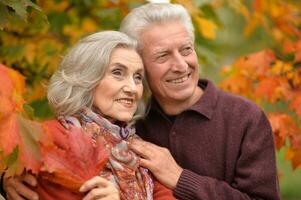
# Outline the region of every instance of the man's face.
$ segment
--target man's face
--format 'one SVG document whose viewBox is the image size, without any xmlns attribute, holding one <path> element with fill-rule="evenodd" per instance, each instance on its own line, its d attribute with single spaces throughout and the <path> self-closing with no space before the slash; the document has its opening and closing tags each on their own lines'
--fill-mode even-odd
<svg viewBox="0 0 301 200">
<path fill-rule="evenodd" d="M 193 101 L 199 76 L 199 70 L 196 52 L 195 52 L 193 43 L 188 33 L 182 24 L 177 22 L 169 22 L 167 23 L 155 24 L 148 27 L 141 32 L 139 41 L 142 47 L 141 54 L 146 69 L 149 86 L 153 94 L 161 106 L 170 103 L 184 103 Z"/>
</svg>

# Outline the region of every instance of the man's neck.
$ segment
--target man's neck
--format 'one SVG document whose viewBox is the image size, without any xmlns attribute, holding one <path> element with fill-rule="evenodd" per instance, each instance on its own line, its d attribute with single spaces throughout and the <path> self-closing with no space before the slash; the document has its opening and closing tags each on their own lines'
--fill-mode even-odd
<svg viewBox="0 0 301 200">
<path fill-rule="evenodd" d="M 197 87 L 192 97 L 191 98 L 184 101 L 176 101 L 170 102 L 172 101 L 167 102 L 163 102 L 158 100 L 158 103 L 166 115 L 177 115 L 179 114 L 193 105 L 200 99 L 203 94 L 203 90 L 199 87 Z"/>
</svg>

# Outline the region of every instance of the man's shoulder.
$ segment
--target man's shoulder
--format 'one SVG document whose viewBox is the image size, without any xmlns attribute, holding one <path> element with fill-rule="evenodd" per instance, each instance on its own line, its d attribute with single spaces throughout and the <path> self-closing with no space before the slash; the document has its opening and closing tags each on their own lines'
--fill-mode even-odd
<svg viewBox="0 0 301 200">
<path fill-rule="evenodd" d="M 227 110 L 231 113 L 238 113 L 248 115 L 248 116 L 253 115 L 259 115 L 262 113 L 262 109 L 252 101 L 249 99 L 245 97 L 235 94 L 221 90 L 219 91 L 218 106 L 216 107 Z"/>
</svg>

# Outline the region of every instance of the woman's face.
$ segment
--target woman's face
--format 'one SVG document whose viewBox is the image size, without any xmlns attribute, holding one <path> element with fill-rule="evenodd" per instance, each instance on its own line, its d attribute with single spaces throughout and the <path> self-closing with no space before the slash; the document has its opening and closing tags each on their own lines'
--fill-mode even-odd
<svg viewBox="0 0 301 200">
<path fill-rule="evenodd" d="M 115 121 L 117 120 L 127 122 L 131 120 L 133 116 L 137 109 L 138 103 L 142 96 L 143 90 L 143 86 L 142 82 L 144 75 L 144 69 L 142 61 L 140 57 L 135 50 L 120 47 L 114 49 L 111 55 L 108 68 L 104 76 L 101 80 L 96 88 L 94 95 L 94 100 L 93 105 L 99 109 L 102 115 L 110 120 Z"/>
</svg>

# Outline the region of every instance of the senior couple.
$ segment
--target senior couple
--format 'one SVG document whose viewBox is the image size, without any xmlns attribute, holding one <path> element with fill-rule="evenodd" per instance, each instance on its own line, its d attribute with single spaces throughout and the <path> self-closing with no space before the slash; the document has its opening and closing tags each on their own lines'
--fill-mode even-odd
<svg viewBox="0 0 301 200">
<path fill-rule="evenodd" d="M 221 91 L 209 80 L 199 79 L 199 65 L 194 46 L 194 29 L 189 14 L 180 4 L 161 4 L 147 4 L 132 10 L 121 23 L 120 32 L 106 31 L 93 34 L 79 41 L 64 58 L 59 69 L 51 79 L 48 91 L 49 101 L 59 119 L 46 122 L 54 130 L 65 129 L 64 133 L 72 134 L 72 127 L 81 128 L 89 133 L 104 127 L 108 130 L 106 135 L 100 135 L 107 145 L 108 160 L 100 174 L 84 183 L 80 188 L 81 198 L 86 200 L 95 199 L 179 199 L 220 200 L 257 199 L 280 200 L 273 139 L 270 125 L 263 111 L 251 102 L 243 98 Z M 66 197 L 61 197 L 59 193 L 52 192 L 52 187 L 60 187 L 39 176 L 34 176 L 29 173 L 25 173 L 19 177 L 5 178 L 3 186 L 9 200 L 28 199 L 72 199 L 76 199 L 76 194 L 71 193 Z M 152 94 L 148 103 L 146 115 L 141 117 L 141 99 L 145 90 L 144 75 Z M 135 121 L 136 134 L 132 125 Z"/>
</svg>

